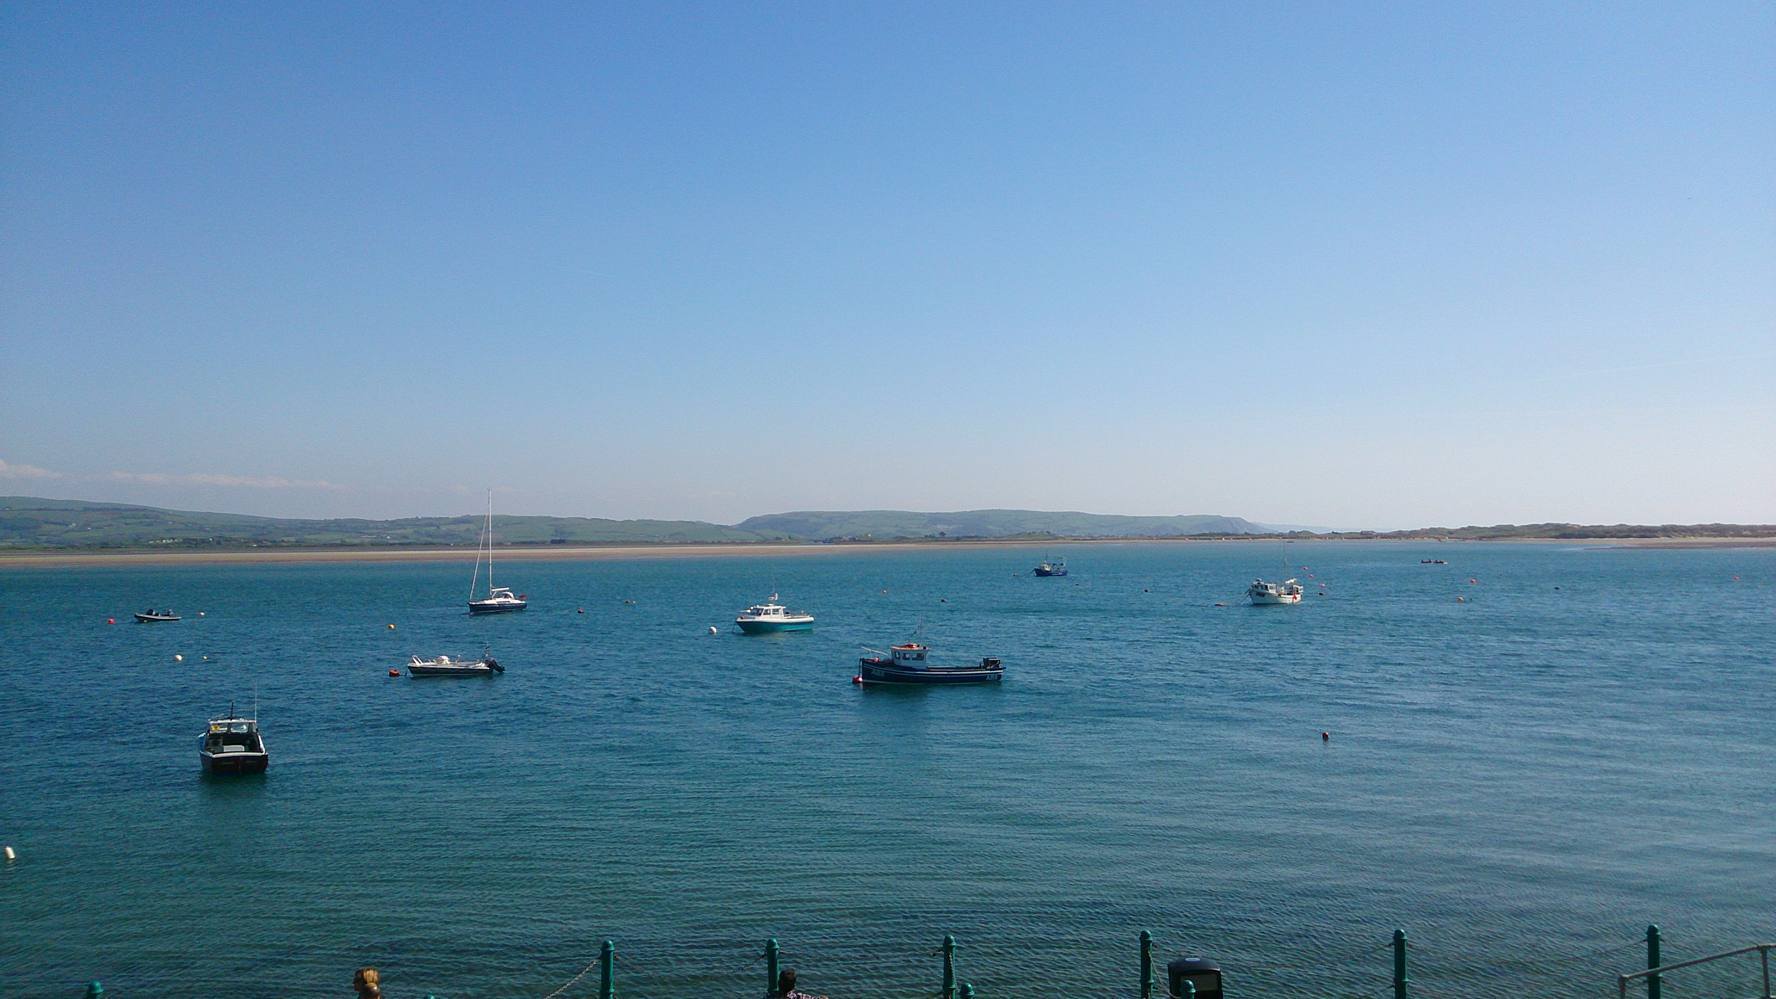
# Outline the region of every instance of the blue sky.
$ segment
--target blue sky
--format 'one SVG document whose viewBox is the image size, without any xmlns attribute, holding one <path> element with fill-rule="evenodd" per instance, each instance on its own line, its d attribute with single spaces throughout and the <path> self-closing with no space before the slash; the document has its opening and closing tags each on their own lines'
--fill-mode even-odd
<svg viewBox="0 0 1776 999">
<path fill-rule="evenodd" d="M 492 484 L 503 512 L 734 519 L 784 509 L 1021 507 L 1137 513 L 1226 513 L 1271 522 L 1383 527 L 1516 521 L 1776 521 L 1776 6 L 1765 3 L 1560 5 L 474 4 L 124 5 L 11 3 L 0 8 L 0 491 L 287 515 L 407 515 L 469 512 Z"/>
</svg>

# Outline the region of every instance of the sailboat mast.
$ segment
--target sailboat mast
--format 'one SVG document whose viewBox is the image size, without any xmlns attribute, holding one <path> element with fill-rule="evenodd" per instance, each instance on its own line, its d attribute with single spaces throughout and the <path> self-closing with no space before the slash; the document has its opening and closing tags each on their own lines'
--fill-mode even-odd
<svg viewBox="0 0 1776 999">
<path fill-rule="evenodd" d="M 493 548 L 494 542 L 493 525 L 492 491 L 489 487 L 488 496 L 487 538 L 488 546 L 489 588 L 490 597 L 493 590 Z"/>
</svg>

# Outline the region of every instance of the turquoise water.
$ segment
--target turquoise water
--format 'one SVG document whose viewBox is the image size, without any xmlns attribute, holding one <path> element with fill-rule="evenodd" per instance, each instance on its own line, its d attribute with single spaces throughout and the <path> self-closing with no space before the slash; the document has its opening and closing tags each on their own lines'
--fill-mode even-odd
<svg viewBox="0 0 1776 999">
<path fill-rule="evenodd" d="M 959 936 L 961 973 L 985 996 L 1132 995 L 1138 930 L 1153 930 L 1162 960 L 1187 951 L 1219 959 L 1237 996 L 1367 996 L 1387 987 L 1389 932 L 1402 925 L 1415 941 L 1413 977 L 1426 996 L 1614 996 L 1614 972 L 1635 968 L 1645 924 L 1662 924 L 1668 961 L 1776 935 L 1776 550 L 1591 550 L 1549 545 L 1159 544 L 1068 548 L 1069 578 L 1032 578 L 1037 551 L 1009 549 L 505 564 L 500 579 L 533 598 L 526 614 L 472 619 L 463 614 L 468 563 L 3 570 L 0 580 L 0 836 L 20 857 L 0 870 L 0 996 L 68 996 L 96 977 L 116 996 L 345 995 L 353 967 L 379 965 L 392 997 L 544 996 L 617 939 L 621 996 L 757 995 L 762 940 L 775 934 L 807 984 L 838 999 L 934 994 L 941 934 Z M 941 658 L 1004 657 L 1004 687 L 863 691 L 848 683 L 860 647 L 905 638 L 915 628 Z M 273 761 L 264 779 L 202 779 L 195 744 L 205 718 L 255 693 Z M 479 653 L 485 644 L 509 669 L 494 680 L 389 679 L 410 653 Z M 815 632 L 751 638 L 733 632 L 733 613 L 773 591 L 820 616 Z M 1298 608 L 1249 608 L 1238 600 L 1253 575 L 1274 576 L 1284 551 L 1316 595 Z M 1667 997 L 1752 994 L 1752 961 L 1668 981 Z M 133 625 L 127 613 L 153 603 L 183 610 L 179 625 Z"/>
</svg>

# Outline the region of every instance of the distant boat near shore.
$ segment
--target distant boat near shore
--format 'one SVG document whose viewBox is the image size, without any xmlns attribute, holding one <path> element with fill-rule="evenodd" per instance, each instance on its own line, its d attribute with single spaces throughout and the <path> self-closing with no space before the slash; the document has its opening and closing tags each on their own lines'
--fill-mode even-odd
<svg viewBox="0 0 1776 999">
<path fill-rule="evenodd" d="M 1302 601 L 1303 588 L 1297 579 L 1291 578 L 1280 583 L 1268 582 L 1261 579 L 1256 580 L 1248 587 L 1247 595 L 1253 605 L 1260 606 L 1298 604 Z"/>
<path fill-rule="evenodd" d="M 523 611 L 528 605 L 524 595 L 515 595 L 509 587 L 495 587 L 493 580 L 493 548 L 494 544 L 492 491 L 489 489 L 488 512 L 483 537 L 484 545 L 478 547 L 475 572 L 472 578 L 468 610 L 471 615 L 479 615 Z M 479 578 L 482 550 L 485 550 L 488 575 L 488 590 L 486 598 L 475 599 L 474 595 Z"/>
<path fill-rule="evenodd" d="M 1064 577 L 1068 575 L 1065 559 L 1047 559 L 1038 564 L 1032 572 L 1036 577 Z"/>
</svg>

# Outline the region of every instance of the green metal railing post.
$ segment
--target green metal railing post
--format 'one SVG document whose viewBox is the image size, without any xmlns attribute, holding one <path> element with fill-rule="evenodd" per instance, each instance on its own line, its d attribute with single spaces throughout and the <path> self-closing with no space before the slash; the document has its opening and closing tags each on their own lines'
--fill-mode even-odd
<svg viewBox="0 0 1776 999">
<path fill-rule="evenodd" d="M 961 999 L 975 999 L 975 993 L 973 987 L 970 983 L 964 982 L 961 986 Z"/>
<path fill-rule="evenodd" d="M 1184 991 L 1180 994 L 1189 999 L 1194 999 L 1196 991 L 1193 981 L 1185 979 L 1182 983 Z"/>
<path fill-rule="evenodd" d="M 943 982 L 941 995 L 943 999 L 956 999 L 956 983 L 954 971 L 954 958 L 956 943 L 953 935 L 946 934 L 943 939 L 942 949 L 943 957 Z"/>
<path fill-rule="evenodd" d="M 1149 931 L 1144 930 L 1139 934 L 1140 950 L 1140 999 L 1151 999 L 1153 986 L 1152 947 L 1152 937 Z"/>
<path fill-rule="evenodd" d="M 614 941 L 608 939 L 603 942 L 600 958 L 600 999 L 615 999 L 615 954 Z"/>
<path fill-rule="evenodd" d="M 767 995 L 775 994 L 779 976 L 779 948 L 778 941 L 774 937 L 767 940 L 765 955 L 767 962 L 767 972 L 768 976 Z"/>
<path fill-rule="evenodd" d="M 105 992 L 101 983 L 96 980 L 92 980 L 88 985 L 85 991 L 84 996 L 88 999 L 100 999 L 104 996 Z"/>
<path fill-rule="evenodd" d="M 1393 935 L 1393 982 L 1395 999 L 1408 999 L 1409 989 L 1409 982 L 1407 964 L 1407 938 L 1404 930 L 1396 929 Z"/>
<path fill-rule="evenodd" d="M 1647 958 L 1647 968 L 1651 969 L 1661 967 L 1660 950 L 1660 929 L 1655 923 L 1647 927 L 1646 934 Z M 1647 999 L 1661 999 L 1662 985 L 1659 975 L 1651 975 L 1647 977 Z"/>
</svg>

